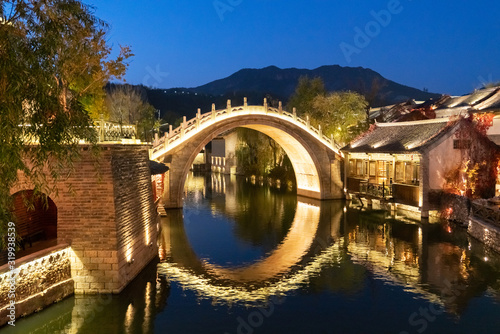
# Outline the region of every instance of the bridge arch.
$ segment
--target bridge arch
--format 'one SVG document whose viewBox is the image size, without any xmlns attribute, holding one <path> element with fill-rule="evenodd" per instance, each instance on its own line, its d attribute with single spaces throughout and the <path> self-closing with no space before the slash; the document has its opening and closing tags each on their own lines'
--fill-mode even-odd
<svg viewBox="0 0 500 334">
<path fill-rule="evenodd" d="M 171 131 L 160 140 L 155 141 L 154 147 L 150 152 L 151 159 L 165 163 L 170 169 L 165 179 L 164 193 L 162 197 L 163 205 L 168 208 L 177 208 L 182 207 L 182 197 L 185 180 L 193 162 L 202 148 L 221 133 L 240 127 L 244 127 L 256 130 L 267 135 L 277 142 L 282 147 L 289 157 L 293 166 L 297 182 L 297 195 L 318 199 L 338 199 L 343 198 L 343 190 L 341 174 L 341 155 L 333 140 L 322 135 L 321 130 L 312 128 L 307 121 L 302 120 L 295 115 L 286 112 L 280 109 L 269 108 L 265 106 L 248 106 L 244 106 L 215 111 L 202 115 L 198 112 L 198 116 L 188 122 L 184 121 L 182 125 L 174 131 Z"/>
</svg>

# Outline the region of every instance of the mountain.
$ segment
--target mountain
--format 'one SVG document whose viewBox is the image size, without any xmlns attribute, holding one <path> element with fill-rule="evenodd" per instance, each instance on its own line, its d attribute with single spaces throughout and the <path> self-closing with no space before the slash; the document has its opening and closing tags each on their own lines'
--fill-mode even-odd
<svg viewBox="0 0 500 334">
<path fill-rule="evenodd" d="M 409 99 L 424 100 L 437 97 L 441 95 L 427 92 L 400 84 L 385 78 L 373 70 L 360 67 L 342 67 L 338 65 L 320 66 L 314 70 L 292 68 L 282 69 L 272 66 L 260 69 L 243 69 L 227 77 L 190 89 L 194 92 L 215 95 L 243 92 L 252 92 L 282 97 L 286 100 L 294 93 L 298 80 L 302 75 L 311 78 L 319 77 L 323 79 L 327 91 L 343 91 L 347 90 L 356 91 L 362 94 L 376 93 L 374 104 L 377 106 L 402 102 Z M 378 88 L 373 87 L 374 83 Z"/>
<path fill-rule="evenodd" d="M 366 96 L 370 101 L 372 106 L 382 106 L 402 102 L 409 99 L 422 100 L 427 100 L 431 98 L 439 98 L 440 94 L 431 93 L 396 83 L 385 78 L 373 70 L 360 67 L 342 67 L 338 65 L 320 66 L 314 70 L 291 68 L 283 69 L 273 66 L 260 69 L 243 69 L 225 78 L 213 81 L 204 85 L 192 88 L 146 89 L 149 102 L 161 111 L 162 116 L 166 121 L 171 122 L 181 114 L 192 118 L 196 113 L 197 108 L 201 108 L 203 113 L 210 110 L 212 103 L 216 103 L 216 108 L 220 109 L 225 107 L 227 99 L 231 99 L 233 105 L 243 105 L 243 97 L 248 97 L 248 104 L 262 104 L 263 98 L 267 96 L 272 106 L 279 100 L 283 101 L 284 106 L 293 93 L 301 76 L 307 76 L 311 78 L 322 77 L 327 91 L 343 91 L 347 90 L 356 91 Z"/>
</svg>

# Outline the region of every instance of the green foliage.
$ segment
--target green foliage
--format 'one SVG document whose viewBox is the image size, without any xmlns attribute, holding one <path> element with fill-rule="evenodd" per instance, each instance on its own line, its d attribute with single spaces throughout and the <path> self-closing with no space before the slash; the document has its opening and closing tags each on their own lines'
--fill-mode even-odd
<svg viewBox="0 0 500 334">
<path fill-rule="evenodd" d="M 367 113 L 368 103 L 362 95 L 354 92 L 334 92 L 329 94 L 325 91 L 324 84 L 321 78 L 310 79 L 306 77 L 301 77 L 294 94 L 290 99 L 287 105 L 287 109 L 290 113 L 293 107 L 297 108 L 297 113 L 301 118 L 309 117 L 312 125 L 317 128 L 320 124 L 324 134 L 328 136 L 333 135 L 334 139 L 341 144 L 345 144 L 361 133 L 367 130 L 369 126 L 367 119 Z"/>
<path fill-rule="evenodd" d="M 311 113 L 313 108 L 312 104 L 314 99 L 318 96 L 322 96 L 326 95 L 326 91 L 322 79 L 318 77 L 310 80 L 307 76 L 299 77 L 299 81 L 294 93 L 290 98 L 286 108 L 291 113 L 294 107 L 295 107 L 297 111 L 297 115 L 301 116 L 307 114 Z"/>
<path fill-rule="evenodd" d="M 18 1 L 0 1 L 0 175 L 3 185 L 0 189 L 0 234 L 5 233 L 8 220 L 12 220 L 10 190 L 18 179 L 18 172 L 23 172 L 31 182 L 36 194 L 52 194 L 57 190 L 47 182 L 48 178 L 58 179 L 62 170 L 78 156 L 77 143 L 82 139 L 92 143 L 98 137 L 92 127 L 91 106 L 103 98 L 102 91 L 103 83 L 114 77 L 119 78 L 126 69 L 125 60 L 131 55 L 128 48 L 123 48 L 117 59 L 108 59 L 110 48 L 106 45 L 105 36 L 106 24 L 94 16 L 92 8 L 75 0 L 60 0 Z"/>
<path fill-rule="evenodd" d="M 312 101 L 312 111 L 309 113 L 311 124 L 317 128 L 320 124 L 324 134 L 329 135 L 333 134 L 334 139 L 341 144 L 345 144 L 360 134 L 368 129 L 368 125 L 366 114 L 367 103 L 364 97 L 355 92 L 335 92 L 325 96 L 319 95 Z"/>
<path fill-rule="evenodd" d="M 285 182 L 295 180 L 293 168 L 289 158 L 279 144 L 266 135 L 254 130 L 243 128 L 237 129 L 239 145 L 236 150 L 238 168 L 244 175 L 269 176 L 275 179 L 279 179 Z"/>
</svg>

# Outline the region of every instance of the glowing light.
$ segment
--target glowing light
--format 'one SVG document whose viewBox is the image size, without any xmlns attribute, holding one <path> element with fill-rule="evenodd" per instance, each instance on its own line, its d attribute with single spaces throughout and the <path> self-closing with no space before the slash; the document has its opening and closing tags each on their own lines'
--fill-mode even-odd
<svg viewBox="0 0 500 334">
<path fill-rule="evenodd" d="M 484 261 L 488 262 L 487 261 L 489 260 L 488 257 L 484 257 Z"/>
<path fill-rule="evenodd" d="M 132 247 L 129 245 L 125 253 L 126 255 L 126 260 L 128 264 L 132 264 L 134 261 L 134 259 L 132 257 Z"/>
<path fill-rule="evenodd" d="M 126 315 L 125 313 L 124 325 L 126 333 L 130 333 L 132 328 L 134 313 L 134 307 L 132 303 L 130 303 L 127 308 Z"/>
</svg>

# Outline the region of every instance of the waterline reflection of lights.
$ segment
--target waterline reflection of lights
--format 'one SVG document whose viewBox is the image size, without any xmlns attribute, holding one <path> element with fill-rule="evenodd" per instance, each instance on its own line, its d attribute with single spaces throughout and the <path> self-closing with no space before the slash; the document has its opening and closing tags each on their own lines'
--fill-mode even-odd
<svg viewBox="0 0 500 334">
<path fill-rule="evenodd" d="M 133 321 L 134 313 L 134 307 L 132 303 L 129 303 L 125 315 L 124 324 L 125 332 L 127 333 L 131 333 Z"/>
<path fill-rule="evenodd" d="M 298 289 L 303 285 L 308 283 L 311 277 L 315 276 L 327 265 L 341 262 L 343 249 L 340 245 L 344 240 L 340 240 L 313 258 L 309 263 L 292 275 L 284 278 L 277 282 L 264 287 L 252 290 L 241 287 L 223 286 L 212 284 L 209 279 L 203 277 L 192 273 L 187 269 L 179 267 L 173 263 L 159 263 L 157 273 L 167 275 L 169 279 L 176 282 L 181 285 L 183 289 L 193 290 L 197 293 L 199 298 L 211 298 L 214 304 L 227 304 L 231 305 L 237 303 L 243 304 L 248 306 L 265 305 L 271 296 L 282 296 L 290 292 Z"/>
</svg>

